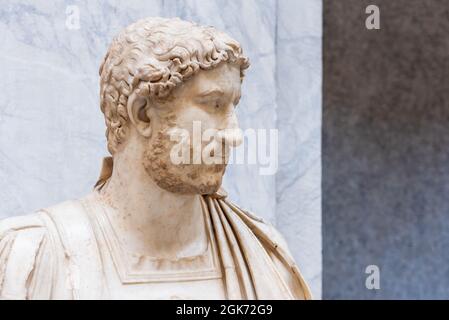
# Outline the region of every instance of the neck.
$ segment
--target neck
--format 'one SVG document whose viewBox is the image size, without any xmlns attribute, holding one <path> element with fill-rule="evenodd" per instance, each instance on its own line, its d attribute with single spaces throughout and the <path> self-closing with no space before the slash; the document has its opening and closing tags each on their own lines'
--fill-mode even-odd
<svg viewBox="0 0 449 320">
<path fill-rule="evenodd" d="M 167 258 L 174 259 L 198 255 L 204 252 L 207 247 L 207 238 L 201 202 L 200 195 L 183 195 L 172 193 L 161 188 L 152 180 L 143 167 L 141 158 L 135 159 L 128 154 L 114 156 L 113 174 L 106 184 L 100 191 L 102 198 L 108 207 L 108 216 L 115 231 L 122 244 L 128 252 L 142 254 L 156 258 Z"/>
</svg>

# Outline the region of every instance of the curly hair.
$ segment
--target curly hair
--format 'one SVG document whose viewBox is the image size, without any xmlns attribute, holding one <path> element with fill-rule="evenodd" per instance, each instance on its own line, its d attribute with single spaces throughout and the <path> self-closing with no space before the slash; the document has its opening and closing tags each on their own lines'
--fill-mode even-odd
<svg viewBox="0 0 449 320">
<path fill-rule="evenodd" d="M 240 66 L 241 80 L 244 76 L 244 70 L 249 67 L 249 60 L 243 53 L 240 44 L 226 34 L 208 26 L 202 26 L 176 18 L 172 19 L 158 18 L 146 18 L 133 23 L 125 29 L 113 40 L 99 69 L 100 79 L 100 105 L 105 117 L 107 139 L 109 152 L 113 155 L 126 137 L 128 122 L 127 102 L 129 96 L 134 92 L 141 97 L 148 97 L 155 101 L 162 101 L 167 98 L 174 88 L 194 75 L 200 70 L 212 69 L 222 62 L 234 63 Z"/>
</svg>

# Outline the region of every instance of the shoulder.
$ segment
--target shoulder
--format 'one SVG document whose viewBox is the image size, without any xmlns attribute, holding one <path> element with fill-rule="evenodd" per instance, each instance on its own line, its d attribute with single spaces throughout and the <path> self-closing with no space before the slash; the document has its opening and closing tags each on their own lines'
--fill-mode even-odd
<svg viewBox="0 0 449 320">
<path fill-rule="evenodd" d="M 279 247 L 286 251 L 286 253 L 290 254 L 287 243 L 285 239 L 279 231 L 268 221 L 249 210 L 243 209 L 243 208 L 227 199 L 224 199 L 224 203 L 244 221 L 253 232 L 265 242 L 267 242 L 274 248 Z"/>
<path fill-rule="evenodd" d="M 72 215 L 77 216 L 81 216 L 82 208 L 78 201 L 70 201 L 66 201 L 50 207 L 39 210 L 31 214 L 10 217 L 0 220 L 0 249 L 0 253 L 3 257 L 6 252 L 11 252 L 11 250 L 6 250 L 5 246 L 11 247 L 19 239 L 21 245 L 19 249 L 24 252 L 36 249 L 45 238 L 49 236 L 50 230 L 53 223 L 49 222 L 60 218 L 63 219 Z"/>
<path fill-rule="evenodd" d="M 53 277 L 63 251 L 60 241 L 60 236 L 56 221 L 78 215 L 81 209 L 77 201 L 67 201 L 35 212 L 31 214 L 6 218 L 0 221 L 0 299 L 45 299 L 50 297 Z"/>
<path fill-rule="evenodd" d="M 46 234 L 46 229 L 44 224 L 38 213 L 33 213 L 35 214 L 11 217 L 1 220 L 0 221 L 0 256 L 4 256 L 12 250 L 16 246 L 20 244 L 20 249 L 25 252 L 30 251 L 34 251 L 39 245 L 45 236 Z"/>
<path fill-rule="evenodd" d="M 56 294 L 62 293 L 65 297 L 65 282 L 61 280 L 67 276 L 66 263 L 67 258 L 72 259 L 73 252 L 84 252 L 84 248 L 89 246 L 94 238 L 90 231 L 90 225 L 84 205 L 86 198 L 75 200 L 70 200 L 39 210 L 32 214 L 7 218 L 0 221 L 0 299 L 50 299 L 55 293 L 51 290 L 57 290 Z"/>
<path fill-rule="evenodd" d="M 225 204 L 247 225 L 258 239 L 270 257 L 273 263 L 283 280 L 289 288 L 295 298 L 300 299 L 311 299 L 310 290 L 301 273 L 289 249 L 287 242 L 280 232 L 269 222 L 259 217 L 252 212 L 241 208 L 237 205 L 227 200 L 223 199 Z"/>
<path fill-rule="evenodd" d="M 48 236 L 47 230 L 41 218 L 39 213 L 27 215 L 7 218 L 0 221 L 0 297 L 10 299 L 25 299 L 29 294 L 28 288 L 33 280 L 33 275 L 39 260 L 44 264 L 49 260 L 45 258 L 49 249 Z"/>
</svg>

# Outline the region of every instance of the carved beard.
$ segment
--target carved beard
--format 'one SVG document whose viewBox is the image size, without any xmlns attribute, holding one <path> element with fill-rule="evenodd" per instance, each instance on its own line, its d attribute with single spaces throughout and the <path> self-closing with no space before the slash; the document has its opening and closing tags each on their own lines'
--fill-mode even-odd
<svg viewBox="0 0 449 320">
<path fill-rule="evenodd" d="M 159 187 L 168 191 L 181 194 L 211 194 L 217 191 L 220 187 L 222 182 L 222 178 L 226 168 L 226 164 L 173 164 L 170 158 L 170 152 L 176 142 L 170 140 L 169 130 L 175 126 L 167 126 L 158 132 L 156 138 L 152 139 L 149 147 L 143 156 L 143 165 L 146 171 Z M 190 145 L 190 155 L 194 154 Z"/>
</svg>

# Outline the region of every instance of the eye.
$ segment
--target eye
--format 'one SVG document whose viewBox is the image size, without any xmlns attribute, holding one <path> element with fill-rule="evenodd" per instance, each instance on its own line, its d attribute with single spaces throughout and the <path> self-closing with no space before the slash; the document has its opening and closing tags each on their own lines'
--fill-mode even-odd
<svg viewBox="0 0 449 320">
<path fill-rule="evenodd" d="M 217 110 L 221 109 L 222 103 L 219 99 L 208 99 L 208 101 L 204 101 L 204 105 L 211 109 L 215 111 L 219 111 Z"/>
<path fill-rule="evenodd" d="M 201 97 L 198 99 L 196 99 L 196 102 L 200 105 L 201 105 L 205 108 L 209 108 L 215 110 L 217 110 L 221 108 L 221 100 L 213 97 Z"/>
</svg>

